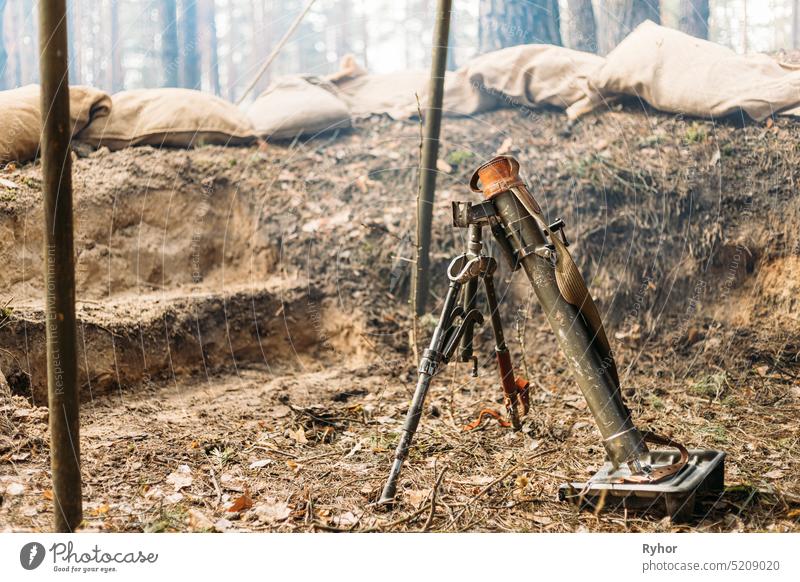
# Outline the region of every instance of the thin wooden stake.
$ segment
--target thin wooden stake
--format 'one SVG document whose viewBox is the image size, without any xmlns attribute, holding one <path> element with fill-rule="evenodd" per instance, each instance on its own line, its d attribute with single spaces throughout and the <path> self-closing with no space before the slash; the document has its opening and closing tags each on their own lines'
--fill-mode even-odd
<svg viewBox="0 0 800 582">
<path fill-rule="evenodd" d="M 441 125 L 444 79 L 446 69 L 451 10 L 452 0 L 438 0 L 434 33 L 428 100 L 424 122 L 424 137 L 421 170 L 422 187 L 417 206 L 417 248 L 416 267 L 413 278 L 412 305 L 415 314 L 419 316 L 425 314 L 429 285 L 430 251 L 433 208 L 435 191 L 439 140 Z"/>
<path fill-rule="evenodd" d="M 54 508 L 54 530 L 58 532 L 73 532 L 82 522 L 82 495 L 80 465 L 75 306 L 75 288 L 70 140 L 71 134 L 68 73 L 66 0 L 39 0 L 39 15 L 42 136 L 41 144 L 45 229 L 44 257 L 45 261 L 47 364 L 50 442 Z"/>
<path fill-rule="evenodd" d="M 302 21 L 306 14 L 308 13 L 316 0 L 310 0 L 303 10 L 292 23 L 287 31 L 277 44 L 244 92 L 237 101 L 236 104 L 239 105 L 243 102 L 278 55 Z"/>
</svg>

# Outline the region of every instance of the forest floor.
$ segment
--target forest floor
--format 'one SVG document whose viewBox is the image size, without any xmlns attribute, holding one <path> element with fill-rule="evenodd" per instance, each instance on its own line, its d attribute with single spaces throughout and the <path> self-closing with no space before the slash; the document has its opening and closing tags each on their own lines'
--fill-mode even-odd
<svg viewBox="0 0 800 582">
<path fill-rule="evenodd" d="M 588 478 L 604 462 L 599 434 L 522 274 L 499 273 L 506 328 L 517 368 L 532 382 L 532 409 L 518 434 L 491 421 L 473 432 L 462 430 L 483 407 L 502 408 L 487 329 L 479 335 L 480 376 L 472 379 L 466 365 L 449 365 L 434 381 L 417 438 L 403 473 L 397 506 L 390 512 L 375 505 L 414 386 L 416 363 L 409 345 L 408 293 L 420 128 L 416 124 L 379 118 L 360 122 L 354 130 L 305 142 L 245 148 L 204 147 L 190 152 L 147 148 L 96 152 L 75 161 L 76 203 L 85 529 L 101 531 L 795 531 L 800 530 L 800 324 L 796 312 L 800 283 L 800 202 L 796 196 L 798 124 L 784 118 L 761 125 L 681 119 L 626 104 L 568 127 L 559 112 L 501 111 L 446 123 L 435 213 L 434 273 L 462 249 L 464 234 L 449 227 L 449 201 L 471 198 L 466 184 L 473 168 L 496 152 L 518 156 L 531 189 L 550 217 L 561 216 L 611 333 L 627 401 L 637 423 L 692 447 L 726 451 L 726 491 L 701 501 L 689 523 L 675 523 L 661 513 L 586 512 L 556 499 L 560 483 Z M 2 172 L 0 228 L 12 243 L 1 252 L 0 297 L 12 300 L 0 316 L 0 366 L 9 382 L 0 406 L 0 529 L 47 531 L 51 520 L 42 307 L 39 165 L 32 164 Z M 420 321 L 420 343 L 426 343 L 445 283 L 434 283 L 431 313 Z"/>
</svg>

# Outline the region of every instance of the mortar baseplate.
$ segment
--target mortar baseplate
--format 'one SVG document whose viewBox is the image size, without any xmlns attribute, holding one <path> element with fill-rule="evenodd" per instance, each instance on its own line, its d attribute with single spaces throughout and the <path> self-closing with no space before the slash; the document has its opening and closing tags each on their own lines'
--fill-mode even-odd
<svg viewBox="0 0 800 582">
<path fill-rule="evenodd" d="M 704 449 L 691 449 L 688 462 L 676 475 L 657 483 L 648 484 L 620 483 L 616 481 L 631 474 L 627 466 L 620 466 L 615 470 L 612 463 L 608 462 L 587 482 L 574 482 L 561 485 L 559 489 L 559 500 L 572 502 L 585 509 L 603 509 L 660 510 L 670 516 L 675 521 L 685 521 L 690 519 L 694 513 L 697 495 L 720 492 L 724 489 L 724 452 Z M 679 453 L 673 450 L 655 451 L 650 452 L 647 462 L 653 466 L 662 466 L 678 461 Z"/>
</svg>

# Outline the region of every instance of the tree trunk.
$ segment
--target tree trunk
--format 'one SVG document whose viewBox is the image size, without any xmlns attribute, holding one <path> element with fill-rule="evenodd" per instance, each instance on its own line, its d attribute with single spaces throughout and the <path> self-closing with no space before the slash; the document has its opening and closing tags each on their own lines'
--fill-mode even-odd
<svg viewBox="0 0 800 582">
<path fill-rule="evenodd" d="M 77 46 L 75 36 L 75 29 L 78 23 L 75 18 L 74 7 L 76 0 L 67 0 L 66 8 L 67 10 L 68 48 L 69 65 L 69 81 L 71 85 L 75 85 L 80 84 L 80 70 L 77 64 L 76 56 L 77 52 Z"/>
<path fill-rule="evenodd" d="M 366 0 L 362 0 L 361 13 L 361 34 L 363 46 L 362 54 L 361 58 L 363 67 L 367 70 L 369 70 L 369 44 L 370 38 L 368 24 L 368 13 L 366 7 Z"/>
<path fill-rule="evenodd" d="M 456 40 L 455 27 L 451 27 L 449 33 L 448 43 L 447 60 L 447 64 L 446 66 L 447 70 L 453 71 L 457 69 L 457 64 L 455 52 L 456 44 Z"/>
<path fill-rule="evenodd" d="M 111 42 L 111 47 L 110 88 L 112 92 L 117 92 L 124 89 L 124 82 L 121 57 L 122 48 L 119 33 L 119 0 L 110 0 L 110 23 L 109 27 Z"/>
<path fill-rule="evenodd" d="M 22 85 L 21 68 L 21 39 L 19 19 L 19 15 L 12 5 L 6 12 L 6 17 L 9 21 L 9 31 L 13 31 L 12 35 L 6 39 L 6 48 L 8 51 L 8 65 L 11 69 L 7 71 L 7 76 L 9 87 L 17 87 Z"/>
<path fill-rule="evenodd" d="M 749 21 L 748 14 L 748 5 L 747 0 L 743 0 L 742 4 L 743 4 L 742 31 L 742 36 L 743 52 L 747 53 L 749 49 L 748 36 Z"/>
<path fill-rule="evenodd" d="M 87 16 L 89 35 L 87 35 L 87 43 L 91 48 L 91 54 L 95 57 L 89 60 L 91 68 L 91 75 L 90 80 L 87 80 L 89 85 L 101 88 L 106 68 L 106 64 L 103 59 L 94 56 L 107 55 L 106 39 L 104 35 L 94 33 L 95 30 L 102 30 L 104 25 L 102 15 L 92 6 L 87 12 Z"/>
<path fill-rule="evenodd" d="M 6 72 L 8 60 L 8 54 L 5 47 L 4 32 L 4 19 L 6 3 L 6 0 L 0 0 L 0 90 L 7 89 L 6 78 Z"/>
<path fill-rule="evenodd" d="M 268 23 L 267 10 L 266 4 L 264 0 L 251 0 L 250 5 L 254 28 L 252 45 L 250 48 L 250 70 L 252 75 L 260 69 L 265 59 L 270 51 L 271 39 L 271 28 Z M 256 96 L 260 95 L 269 84 L 270 76 L 269 68 L 258 80 L 252 92 Z"/>
<path fill-rule="evenodd" d="M 594 12 L 591 0 L 568 0 L 569 20 L 568 34 L 569 36 L 569 46 L 574 49 L 589 52 L 598 52 L 597 39 L 597 29 Z"/>
<path fill-rule="evenodd" d="M 793 0 L 792 5 L 792 47 L 796 49 L 800 48 L 800 0 Z"/>
<path fill-rule="evenodd" d="M 20 12 L 20 20 L 23 24 L 20 31 L 22 37 L 28 37 L 30 40 L 30 44 L 25 44 L 21 43 L 22 84 L 39 83 L 39 52 L 36 47 L 38 46 L 38 37 L 36 24 L 37 20 L 35 5 L 33 0 L 26 0 L 17 2 Z"/>
<path fill-rule="evenodd" d="M 70 0 L 68 7 L 68 16 L 71 20 L 68 22 L 69 30 L 68 32 L 70 48 L 70 83 L 82 84 L 84 80 L 84 76 L 82 56 L 82 50 L 80 50 L 82 43 L 81 27 L 82 23 L 81 14 L 82 16 L 80 0 Z"/>
<path fill-rule="evenodd" d="M 483 53 L 515 45 L 538 43 L 561 45 L 560 18 L 558 0 L 479 0 L 479 52 Z"/>
<path fill-rule="evenodd" d="M 709 26 L 709 0 L 680 0 L 679 11 L 679 30 L 696 37 L 703 39 L 708 39 Z"/>
<path fill-rule="evenodd" d="M 602 41 L 601 52 L 606 53 L 610 51 L 615 47 L 634 29 L 647 19 L 660 24 L 660 0 L 604 0 L 603 7 L 598 15 L 601 21 Z"/>
<path fill-rule="evenodd" d="M 207 36 L 206 48 L 208 53 L 208 61 L 209 81 L 210 91 L 216 95 L 220 95 L 219 65 L 218 60 L 218 50 L 215 3 L 214 0 L 204 0 L 203 5 L 203 17 L 205 24 L 203 28 L 204 32 Z"/>
<path fill-rule="evenodd" d="M 177 15 L 176 0 L 161 0 L 159 17 L 161 30 L 161 56 L 163 71 L 163 86 L 170 87 L 178 87 L 179 58 L 178 49 L 177 26 Z"/>
<path fill-rule="evenodd" d="M 197 0 L 183 0 L 181 8 L 181 20 L 183 51 L 183 86 L 192 89 L 199 89 L 201 72 L 198 44 Z"/>
<path fill-rule="evenodd" d="M 344 56 L 353 52 L 352 47 L 352 22 L 354 14 L 353 8 L 351 0 L 341 0 L 334 5 L 335 15 L 334 25 L 336 30 L 335 37 L 337 58 L 340 59 Z"/>
<path fill-rule="evenodd" d="M 237 43 L 235 24 L 236 19 L 235 14 L 234 3 L 229 1 L 227 9 L 228 29 L 226 33 L 225 39 L 227 47 L 225 67 L 226 71 L 226 87 L 227 99 L 232 102 L 236 102 L 237 99 L 236 86 L 238 74 L 236 64 L 234 57 L 234 49 Z"/>
</svg>

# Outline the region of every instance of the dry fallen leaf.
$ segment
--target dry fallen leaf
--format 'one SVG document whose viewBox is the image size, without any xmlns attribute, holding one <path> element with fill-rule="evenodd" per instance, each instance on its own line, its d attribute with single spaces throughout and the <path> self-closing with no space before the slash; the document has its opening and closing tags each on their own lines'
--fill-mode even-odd
<svg viewBox="0 0 800 582">
<path fill-rule="evenodd" d="M 430 489 L 412 489 L 406 491 L 406 495 L 410 504 L 415 508 L 419 508 L 426 499 L 430 493 Z"/>
<path fill-rule="evenodd" d="M 495 480 L 493 477 L 484 475 L 471 475 L 466 479 L 470 484 L 477 485 L 485 485 L 490 483 Z"/>
<path fill-rule="evenodd" d="M 786 474 L 782 471 L 777 469 L 768 472 L 764 474 L 764 477 L 770 479 L 779 479 L 783 478 Z"/>
<path fill-rule="evenodd" d="M 532 515 L 531 518 L 533 522 L 542 525 L 550 525 L 553 521 L 551 517 L 540 515 Z"/>
<path fill-rule="evenodd" d="M 274 462 L 270 459 L 262 459 L 252 462 L 249 466 L 250 469 L 255 469 L 262 468 Z"/>
<path fill-rule="evenodd" d="M 257 505 L 254 510 L 256 516 L 260 522 L 265 523 L 274 524 L 286 520 L 291 513 L 289 506 L 284 502 L 273 499 L 268 499 L 266 503 Z"/>
<path fill-rule="evenodd" d="M 339 527 L 350 527 L 358 523 L 359 517 L 352 512 L 349 511 L 345 513 L 338 516 L 332 517 L 333 524 Z"/>
<path fill-rule="evenodd" d="M 165 502 L 170 504 L 174 504 L 178 503 L 183 500 L 183 496 L 180 492 L 176 492 L 163 498 Z"/>
<path fill-rule="evenodd" d="M 308 443 L 308 441 L 304 431 L 303 427 L 298 427 L 296 431 L 289 431 L 290 436 L 299 444 L 303 445 Z"/>
<path fill-rule="evenodd" d="M 244 493 L 233 501 L 232 505 L 228 508 L 227 512 L 240 512 L 249 509 L 253 506 L 253 502 L 248 490 L 246 489 Z"/>
<path fill-rule="evenodd" d="M 23 494 L 25 489 L 24 485 L 20 483 L 10 483 L 6 488 L 6 493 L 10 496 L 15 496 Z"/>
<path fill-rule="evenodd" d="M 345 456 L 344 458 L 350 458 L 362 449 L 362 441 L 358 441 Z"/>
<path fill-rule="evenodd" d="M 166 482 L 173 485 L 175 492 L 179 491 L 184 488 L 191 486 L 193 482 L 193 478 L 191 474 L 191 470 L 188 465 L 180 465 L 176 471 L 168 475 L 166 479 Z"/>
<path fill-rule="evenodd" d="M 269 413 L 272 418 L 282 418 L 287 416 L 291 413 L 291 409 L 285 405 L 280 404 L 273 407 Z"/>
<path fill-rule="evenodd" d="M 214 523 L 204 514 L 200 511 L 194 508 L 188 509 L 189 524 L 192 529 L 207 531 L 215 528 Z"/>
<path fill-rule="evenodd" d="M 53 499 L 53 492 L 51 489 L 47 489 L 42 492 L 42 497 L 48 500 L 52 501 Z"/>
<path fill-rule="evenodd" d="M 110 509 L 110 505 L 106 503 L 94 509 L 95 516 L 96 515 L 104 515 L 108 513 Z"/>
</svg>

